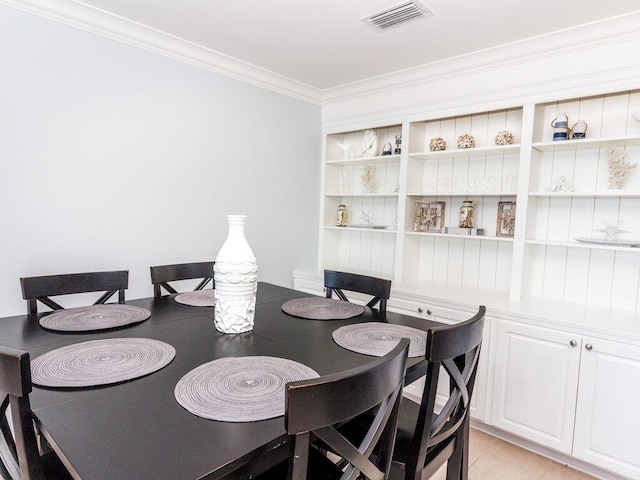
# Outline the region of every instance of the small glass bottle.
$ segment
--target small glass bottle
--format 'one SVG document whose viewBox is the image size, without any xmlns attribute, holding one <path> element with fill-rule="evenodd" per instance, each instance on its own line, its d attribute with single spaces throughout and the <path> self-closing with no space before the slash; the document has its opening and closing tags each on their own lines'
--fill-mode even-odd
<svg viewBox="0 0 640 480">
<path fill-rule="evenodd" d="M 336 226 L 342 227 L 346 227 L 347 225 L 348 209 L 347 211 L 346 205 L 342 204 L 341 203 L 338 207 L 336 214 Z"/>
<path fill-rule="evenodd" d="M 464 228 L 473 228 L 474 218 L 474 208 L 472 200 L 464 200 L 462 205 L 460 208 L 459 227 Z"/>
</svg>

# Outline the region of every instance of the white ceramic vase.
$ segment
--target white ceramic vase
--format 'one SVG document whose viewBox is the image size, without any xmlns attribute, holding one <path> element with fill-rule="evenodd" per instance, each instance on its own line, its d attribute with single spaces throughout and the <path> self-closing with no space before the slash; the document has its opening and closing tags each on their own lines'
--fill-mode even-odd
<svg viewBox="0 0 640 480">
<path fill-rule="evenodd" d="M 255 256 L 245 237 L 244 230 L 246 215 L 227 215 L 229 229 L 228 236 L 215 259 L 214 272 L 216 299 L 214 319 L 216 329 L 224 334 L 248 332 L 253 329 L 254 321 L 257 284 L 257 264 Z"/>
</svg>

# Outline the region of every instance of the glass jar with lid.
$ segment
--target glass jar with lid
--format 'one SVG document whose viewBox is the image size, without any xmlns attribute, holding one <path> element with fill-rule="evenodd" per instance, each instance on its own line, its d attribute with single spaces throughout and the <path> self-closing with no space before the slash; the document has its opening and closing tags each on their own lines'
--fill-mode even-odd
<svg viewBox="0 0 640 480">
<path fill-rule="evenodd" d="M 348 211 L 345 204 L 339 204 L 336 213 L 336 226 L 342 227 L 346 227 L 347 225 L 348 215 Z"/>
<path fill-rule="evenodd" d="M 464 200 L 460 208 L 459 223 L 459 228 L 473 228 L 474 220 L 474 206 L 472 200 Z"/>
</svg>

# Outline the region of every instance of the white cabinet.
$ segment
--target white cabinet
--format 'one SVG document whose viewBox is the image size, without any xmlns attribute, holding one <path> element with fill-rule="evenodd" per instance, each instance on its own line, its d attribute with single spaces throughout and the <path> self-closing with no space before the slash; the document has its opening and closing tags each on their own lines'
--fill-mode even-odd
<svg viewBox="0 0 640 480">
<path fill-rule="evenodd" d="M 494 378 L 491 423 L 500 428 L 570 455 L 572 446 L 574 418 L 580 359 L 579 337 L 566 333 L 503 320 L 496 321 L 494 351 Z"/>
<path fill-rule="evenodd" d="M 428 319 L 448 324 L 454 324 L 467 320 L 473 316 L 476 312 L 458 310 L 422 302 L 410 301 L 402 299 L 392 298 L 388 305 L 388 310 Z M 483 342 L 470 409 L 472 418 L 485 423 L 488 403 L 487 399 L 488 389 L 491 318 L 485 316 L 485 324 Z M 448 375 L 443 369 L 439 378 L 436 403 L 437 407 L 443 407 L 448 397 L 449 388 Z M 406 392 L 410 398 L 419 401 L 424 388 L 424 376 L 405 388 Z"/>
<path fill-rule="evenodd" d="M 640 409 L 637 405 L 640 394 L 640 347 L 587 337 L 583 339 L 574 441 L 573 456 L 634 479 L 640 479 L 640 445 L 637 440 L 640 430 Z"/>
<path fill-rule="evenodd" d="M 631 478 L 640 478 L 640 448 L 637 442 L 637 434 L 640 429 L 640 410 L 633 406 L 640 393 L 640 347 L 499 319 L 495 324 L 494 371 L 491 424 L 527 439 Z"/>
</svg>

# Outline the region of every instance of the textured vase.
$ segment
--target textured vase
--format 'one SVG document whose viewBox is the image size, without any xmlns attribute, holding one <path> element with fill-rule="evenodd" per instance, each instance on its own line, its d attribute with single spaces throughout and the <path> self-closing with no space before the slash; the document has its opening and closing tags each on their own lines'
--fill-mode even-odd
<svg viewBox="0 0 640 480">
<path fill-rule="evenodd" d="M 227 215 L 229 227 L 228 236 L 215 259 L 214 270 L 216 297 L 214 320 L 216 329 L 223 333 L 243 333 L 253 329 L 254 321 L 257 284 L 257 265 L 255 256 L 245 237 L 244 230 L 246 215 Z"/>
</svg>

